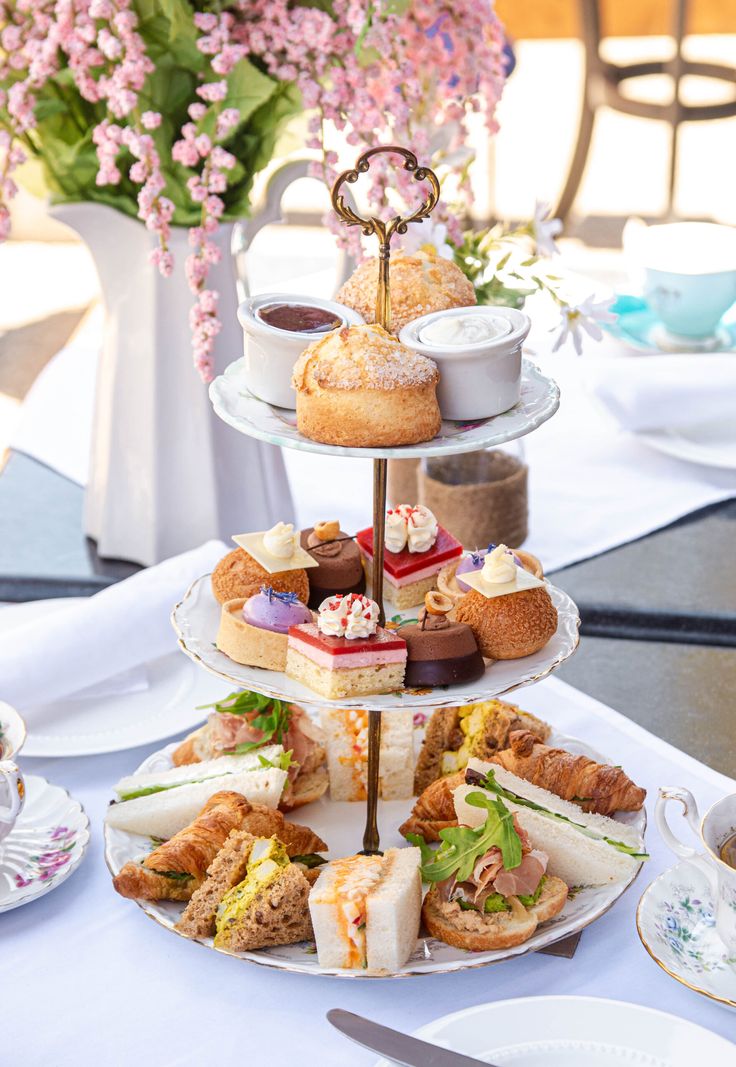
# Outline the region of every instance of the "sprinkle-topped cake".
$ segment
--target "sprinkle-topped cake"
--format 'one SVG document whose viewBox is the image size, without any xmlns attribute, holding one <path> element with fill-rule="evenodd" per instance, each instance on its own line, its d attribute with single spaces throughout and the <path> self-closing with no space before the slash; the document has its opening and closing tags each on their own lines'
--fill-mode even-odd
<svg viewBox="0 0 736 1067">
<path fill-rule="evenodd" d="M 336 595 L 324 601 L 320 607 L 317 622 L 293 626 L 289 630 L 286 669 L 287 675 L 301 682 L 314 691 L 330 699 L 337 699 L 365 694 L 388 693 L 402 688 L 407 654 L 406 643 L 402 638 L 378 626 L 379 610 L 375 601 L 358 594 Z"/>
<path fill-rule="evenodd" d="M 435 588 L 438 573 L 445 565 L 461 558 L 463 552 L 462 545 L 446 530 L 438 524 L 432 512 L 422 505 L 399 505 L 386 513 L 384 567 L 384 598 L 401 610 L 424 603 L 425 594 Z M 373 553 L 373 530 L 369 528 L 359 532 L 356 537 L 365 559 L 369 580 L 372 575 Z"/>
</svg>

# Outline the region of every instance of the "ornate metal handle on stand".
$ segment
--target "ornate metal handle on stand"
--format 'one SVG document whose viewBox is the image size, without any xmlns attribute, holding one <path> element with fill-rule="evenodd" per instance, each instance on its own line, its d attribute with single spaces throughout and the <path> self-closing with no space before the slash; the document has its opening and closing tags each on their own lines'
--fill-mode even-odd
<svg viewBox="0 0 736 1067">
<path fill-rule="evenodd" d="M 397 233 L 405 234 L 410 223 L 422 221 L 429 216 L 439 200 L 440 190 L 439 180 L 431 169 L 419 166 L 416 156 L 410 150 L 397 146 L 378 146 L 361 154 L 354 168 L 341 173 L 332 188 L 331 201 L 336 214 L 348 226 L 360 226 L 364 236 L 376 235 L 379 240 L 379 271 L 375 315 L 376 322 L 386 330 L 390 330 L 391 310 L 389 263 L 391 238 Z M 386 154 L 399 155 L 403 160 L 403 169 L 411 173 L 417 182 L 427 182 L 430 190 L 419 205 L 407 218 L 397 215 L 386 221 L 374 216 L 363 218 L 346 202 L 340 191 L 345 182 L 352 184 L 369 171 L 371 158 Z M 380 608 L 380 625 L 386 624 L 383 606 L 383 575 L 386 501 L 387 459 L 374 459 L 372 593 Z M 381 711 L 371 710 L 369 715 L 366 825 L 363 841 L 363 852 L 370 855 L 379 852 L 380 839 L 377 824 L 381 723 Z"/>
</svg>

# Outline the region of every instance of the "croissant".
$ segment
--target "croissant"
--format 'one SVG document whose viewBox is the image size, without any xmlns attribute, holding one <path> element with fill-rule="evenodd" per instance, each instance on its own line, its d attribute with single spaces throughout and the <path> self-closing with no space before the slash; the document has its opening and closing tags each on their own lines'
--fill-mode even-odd
<svg viewBox="0 0 736 1067">
<path fill-rule="evenodd" d="M 439 831 L 445 828 L 458 825 L 452 792 L 465 781 L 464 772 L 458 773 L 437 779 L 428 786 L 416 801 L 409 817 L 400 827 L 400 832 L 404 837 L 409 833 L 417 833 L 424 837 L 425 841 L 440 841 Z"/>
<path fill-rule="evenodd" d="M 621 768 L 597 763 L 590 758 L 546 745 L 528 730 L 515 730 L 509 736 L 509 747 L 497 753 L 490 760 L 516 775 L 567 800 L 578 804 L 583 810 L 608 816 L 617 811 L 638 811 L 642 806 L 647 792 L 633 783 Z"/>
</svg>

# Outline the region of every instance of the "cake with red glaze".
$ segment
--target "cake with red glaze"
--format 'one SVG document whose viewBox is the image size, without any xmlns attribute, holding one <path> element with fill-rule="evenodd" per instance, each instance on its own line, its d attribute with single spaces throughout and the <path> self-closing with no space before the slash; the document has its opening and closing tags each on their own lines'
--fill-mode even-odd
<svg viewBox="0 0 736 1067">
<path fill-rule="evenodd" d="M 439 524 L 431 511 L 422 505 L 400 505 L 386 512 L 383 598 L 400 610 L 423 604 L 426 593 L 435 588 L 438 574 L 442 568 L 462 557 L 463 549 L 461 543 Z M 369 528 L 359 532 L 355 537 L 364 557 L 368 579 L 372 579 L 373 553 L 373 531 Z"/>
<path fill-rule="evenodd" d="M 358 594 L 346 594 L 328 598 L 320 606 L 317 622 L 293 626 L 289 629 L 286 666 L 286 674 L 328 699 L 338 699 L 361 695 L 387 693 L 402 689 L 407 655 L 406 642 L 400 637 L 378 626 L 379 608 L 373 600 Z"/>
</svg>

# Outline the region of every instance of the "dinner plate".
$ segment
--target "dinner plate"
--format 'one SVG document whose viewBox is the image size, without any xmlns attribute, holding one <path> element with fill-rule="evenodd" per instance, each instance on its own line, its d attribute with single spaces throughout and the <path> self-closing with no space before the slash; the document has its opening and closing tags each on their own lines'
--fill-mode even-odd
<svg viewBox="0 0 736 1067">
<path fill-rule="evenodd" d="M 541 948 L 584 928 L 611 908 L 637 876 L 641 863 L 630 880 L 596 888 L 575 888 L 560 915 L 541 925 L 528 941 L 511 949 L 469 953 L 428 936 L 419 937 L 411 958 L 400 971 L 383 975 L 366 975 L 364 971 L 320 968 L 313 943 L 303 943 L 251 952 L 236 953 L 214 948 L 212 938 L 195 939 L 207 948 L 253 963 L 302 974 L 346 978 L 394 978 L 450 972 L 494 964 Z M 360 848 L 365 809 L 361 803 L 335 802 L 324 798 L 299 809 L 294 815 L 294 821 L 309 826 L 329 844 L 328 858 L 353 854 Z M 116 875 L 126 862 L 140 860 L 156 845 L 150 839 L 105 826 L 105 858 L 111 873 Z M 415 798 L 401 801 L 379 801 L 378 816 L 382 848 L 406 845 L 397 828 L 407 818 Z M 137 904 L 149 916 L 166 928 L 173 931 L 185 905 L 174 902 L 150 902 L 139 900 Z M 606 758 L 580 740 L 553 731 L 549 743 L 606 763 Z M 176 746 L 172 744 L 152 755 L 139 766 L 138 773 L 171 767 L 171 755 Z M 647 816 L 642 812 L 620 816 L 620 821 L 635 825 L 643 836 Z M 422 737 L 420 726 L 416 732 L 416 741 Z"/>
<path fill-rule="evenodd" d="M 108 753 L 159 741 L 199 724 L 205 715 L 197 707 L 223 698 L 233 688 L 209 676 L 176 650 L 143 666 L 140 688 L 94 696 L 76 695 L 51 704 L 21 709 L 28 731 L 23 757 L 67 757 Z M 75 603 L 82 598 L 58 598 L 11 605 L 0 610 L 0 635 L 17 625 L 43 618 L 50 613 Z"/>
<path fill-rule="evenodd" d="M 432 441 L 390 448 L 358 448 L 322 444 L 304 436 L 296 428 L 296 411 L 275 407 L 254 396 L 247 388 L 244 359 L 238 359 L 210 384 L 209 394 L 216 414 L 238 431 L 273 444 L 305 451 L 362 458 L 405 458 L 423 456 L 455 454 L 499 445 L 529 433 L 551 417 L 559 408 L 559 390 L 555 382 L 544 376 L 531 361 L 523 359 L 520 400 L 512 409 L 494 417 L 470 422 L 457 422 L 443 420 L 440 432 Z"/>
<path fill-rule="evenodd" d="M 662 453 L 701 465 L 730 469 L 736 469 L 736 418 L 729 418 L 675 428 L 670 428 L 645 432 L 637 434 L 637 440 Z"/>
<path fill-rule="evenodd" d="M 696 1064 L 706 1064 L 710 1067 L 734 1067 L 736 1047 L 724 1038 L 687 1020 L 640 1005 L 588 996 L 539 996 L 504 1000 L 480 1005 L 445 1016 L 419 1029 L 414 1036 L 453 1051 L 466 1054 L 499 1067 L 692 1067 Z M 383 1059 L 376 1067 L 391 1067 Z"/>
<path fill-rule="evenodd" d="M 389 694 L 367 695 L 330 701 L 282 672 L 240 665 L 218 650 L 215 644 L 222 608 L 212 593 L 210 574 L 195 580 L 172 613 L 172 622 L 182 649 L 191 659 L 230 684 L 259 692 L 269 696 L 304 705 L 351 707 L 382 710 L 454 706 L 485 700 L 540 680 L 554 670 L 575 651 L 579 642 L 579 617 L 576 605 L 564 592 L 547 583 L 548 591 L 558 614 L 558 630 L 540 651 L 524 658 L 490 663 L 481 679 L 460 685 L 404 690 Z M 388 627 L 396 627 L 403 621 L 416 621 L 417 607 L 391 615 L 393 605 L 385 604 Z"/>
<path fill-rule="evenodd" d="M 702 870 L 684 860 L 661 874 L 643 893 L 637 909 L 637 929 L 642 943 L 654 961 L 670 976 L 693 991 L 732 1008 L 736 1008 L 736 953 L 730 953 L 715 930 L 715 905 L 710 885 Z"/>
</svg>

